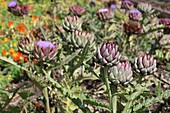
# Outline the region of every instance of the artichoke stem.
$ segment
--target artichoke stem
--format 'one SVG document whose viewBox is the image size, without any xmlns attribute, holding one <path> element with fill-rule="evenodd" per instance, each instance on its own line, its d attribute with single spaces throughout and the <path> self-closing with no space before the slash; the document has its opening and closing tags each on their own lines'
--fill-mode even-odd
<svg viewBox="0 0 170 113">
<path fill-rule="evenodd" d="M 112 99 L 112 105 L 113 113 L 116 113 L 117 111 L 117 97 L 118 96 L 114 95 L 117 91 L 117 85 L 112 85 L 111 88 L 113 96 Z"/>
<path fill-rule="evenodd" d="M 112 102 L 112 98 L 111 91 L 108 78 L 108 67 L 104 67 L 104 72 L 105 84 L 106 86 L 109 99 L 109 106 L 110 104 L 111 113 L 113 113 L 113 110 L 112 105 L 113 107 Z"/>
<path fill-rule="evenodd" d="M 43 92 L 45 99 L 45 103 L 47 111 L 47 113 L 51 113 L 50 110 L 49 100 L 48 93 L 48 88 L 46 86 L 43 90 Z"/>
</svg>

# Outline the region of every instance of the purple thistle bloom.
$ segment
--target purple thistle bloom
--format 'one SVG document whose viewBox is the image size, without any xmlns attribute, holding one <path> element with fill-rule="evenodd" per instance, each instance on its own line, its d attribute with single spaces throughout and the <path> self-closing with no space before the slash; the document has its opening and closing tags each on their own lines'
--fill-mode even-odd
<svg viewBox="0 0 170 113">
<path fill-rule="evenodd" d="M 96 11 L 100 13 L 101 12 L 108 12 L 110 10 L 106 8 L 102 8 Z"/>
<path fill-rule="evenodd" d="M 129 13 L 129 18 L 133 20 L 137 20 L 137 21 L 141 20 L 142 16 L 142 13 L 139 11 L 135 9 L 134 10 L 130 10 Z"/>
<path fill-rule="evenodd" d="M 8 7 L 11 8 L 13 8 L 17 6 L 17 2 L 16 1 L 12 1 L 8 3 Z"/>
<path fill-rule="evenodd" d="M 115 10 L 116 8 L 117 7 L 113 4 L 111 4 L 110 7 L 110 9 Z"/>
<path fill-rule="evenodd" d="M 55 45 L 50 42 L 46 41 L 41 41 L 41 40 L 37 42 L 37 45 L 42 49 L 47 49 L 49 46 L 50 50 L 51 50 L 56 47 L 54 46 Z"/>
</svg>

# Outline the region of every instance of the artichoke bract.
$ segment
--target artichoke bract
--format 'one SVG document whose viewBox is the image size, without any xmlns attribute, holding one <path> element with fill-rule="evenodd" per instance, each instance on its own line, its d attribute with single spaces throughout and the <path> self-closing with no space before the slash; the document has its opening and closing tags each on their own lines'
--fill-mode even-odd
<svg viewBox="0 0 170 113">
<path fill-rule="evenodd" d="M 89 46 L 93 46 L 94 44 L 94 36 L 91 32 L 83 31 L 76 30 L 72 33 L 71 38 L 71 42 L 75 48 L 84 48 L 85 47 L 88 42 L 89 44 Z"/>
<path fill-rule="evenodd" d="M 63 21 L 62 26 L 63 24 L 63 29 L 64 29 L 68 31 L 81 30 L 82 22 L 79 18 L 80 17 L 74 16 L 66 16 L 64 20 Z"/>
<path fill-rule="evenodd" d="M 138 73 L 139 72 L 143 73 L 148 74 L 146 73 L 150 74 L 156 71 L 157 70 L 156 65 L 156 60 L 152 57 L 150 55 L 144 54 L 135 59 L 135 67 Z"/>
<path fill-rule="evenodd" d="M 33 49 L 34 49 L 34 45 L 35 41 L 34 42 L 33 38 L 24 37 L 23 39 L 19 40 L 18 44 L 18 48 L 21 53 L 28 55 L 31 53 L 32 53 Z"/>
<path fill-rule="evenodd" d="M 116 65 L 112 67 L 109 71 L 111 71 L 108 73 L 110 73 L 109 77 L 110 81 L 116 84 L 120 84 L 125 85 L 129 83 L 133 78 L 132 74 L 133 76 L 133 74 L 132 70 L 131 65 L 128 61 L 122 61 L 124 62 L 120 62 Z"/>
<path fill-rule="evenodd" d="M 118 46 L 116 45 L 112 42 L 107 42 L 100 44 L 97 48 L 95 54 L 94 59 L 95 57 L 96 62 L 97 62 L 104 65 L 108 66 L 112 66 L 113 65 L 118 63 L 116 62 L 118 62 L 120 58 L 120 54 L 118 50 Z"/>
<path fill-rule="evenodd" d="M 37 60 L 42 61 L 51 61 L 56 59 L 56 57 L 58 49 L 58 45 L 57 44 L 55 45 L 50 42 L 46 41 L 42 41 L 40 40 L 35 43 L 34 51 L 34 55 Z"/>
<path fill-rule="evenodd" d="M 98 9 L 96 12 L 97 15 L 100 20 L 102 21 L 110 19 L 114 16 L 113 15 L 112 11 L 107 8 L 100 8 L 102 9 Z"/>
<path fill-rule="evenodd" d="M 130 10 L 129 13 L 129 18 L 133 20 L 138 21 L 142 19 L 142 13 L 139 11 L 135 9 L 136 10 Z"/>
<path fill-rule="evenodd" d="M 82 7 L 78 5 L 73 5 L 69 7 L 70 12 L 78 16 L 81 16 L 85 11 L 86 10 Z"/>
</svg>

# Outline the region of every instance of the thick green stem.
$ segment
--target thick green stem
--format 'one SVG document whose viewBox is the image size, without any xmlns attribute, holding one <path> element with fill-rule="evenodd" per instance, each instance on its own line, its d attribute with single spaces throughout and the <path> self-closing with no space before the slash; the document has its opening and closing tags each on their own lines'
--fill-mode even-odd
<svg viewBox="0 0 170 113">
<path fill-rule="evenodd" d="M 110 87 L 108 77 L 108 67 L 104 67 L 104 74 L 105 82 L 108 94 L 109 98 L 109 102 L 111 110 L 111 113 L 113 113 L 112 102 L 112 96 Z"/>
<path fill-rule="evenodd" d="M 112 84 L 111 89 L 113 95 L 112 100 L 112 105 L 113 113 L 116 113 L 117 111 L 117 96 L 115 94 L 117 91 L 117 85 L 113 85 Z"/>
<path fill-rule="evenodd" d="M 47 113 L 51 113 L 50 110 L 49 100 L 48 93 L 48 88 L 47 87 L 43 89 L 43 95 L 44 93 L 46 107 Z"/>
</svg>

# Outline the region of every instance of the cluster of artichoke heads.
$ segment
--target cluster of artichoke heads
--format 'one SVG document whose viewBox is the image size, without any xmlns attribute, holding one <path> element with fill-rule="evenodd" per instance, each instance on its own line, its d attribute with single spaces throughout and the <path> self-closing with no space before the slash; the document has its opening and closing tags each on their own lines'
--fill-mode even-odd
<svg viewBox="0 0 170 113">
<path fill-rule="evenodd" d="M 26 14 L 28 14 L 29 8 L 27 5 L 19 5 L 16 1 L 12 1 L 8 3 L 8 11 L 12 13 L 17 16 L 22 16 Z"/>
<path fill-rule="evenodd" d="M 69 46 L 73 46 L 72 47 L 77 49 L 80 48 L 84 48 L 88 43 L 90 48 L 91 47 L 94 45 L 94 36 L 92 32 L 82 30 L 82 21 L 79 16 L 85 12 L 85 11 L 82 7 L 77 5 L 72 5 L 74 6 L 70 6 L 70 8 L 69 8 L 71 13 L 75 14 L 77 16 L 66 16 L 63 21 L 62 24 L 62 26 L 65 31 L 66 37 L 65 35 L 64 40 L 66 40 L 69 44 Z"/>
<path fill-rule="evenodd" d="M 109 78 L 110 82 L 112 82 L 116 84 L 120 84 L 125 85 L 130 82 L 133 78 L 133 73 L 131 65 L 129 61 L 120 61 L 120 55 L 121 57 L 119 50 L 118 51 L 118 46 L 116 45 L 112 42 L 105 42 L 101 44 L 96 48 L 95 54 L 94 52 L 94 57 L 95 61 L 105 67 L 111 68 L 108 70 L 109 74 Z M 139 56 L 135 61 L 135 65 L 134 63 L 137 72 L 144 74 L 151 74 L 155 72 L 157 70 L 156 65 L 156 60 L 152 57 L 149 55 L 143 54 L 145 55 Z M 103 66 L 101 69 L 103 70 Z"/>
</svg>

